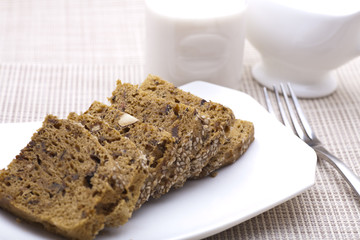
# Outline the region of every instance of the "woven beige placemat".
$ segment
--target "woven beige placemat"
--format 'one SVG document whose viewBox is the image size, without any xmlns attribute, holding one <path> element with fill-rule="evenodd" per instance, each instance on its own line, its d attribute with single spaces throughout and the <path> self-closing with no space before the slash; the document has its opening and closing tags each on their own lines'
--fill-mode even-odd
<svg viewBox="0 0 360 240">
<path fill-rule="evenodd" d="M 57 1 L 51 0 L 1 0 L 0 5 L 0 62 L 15 62 L 62 63 L 83 63 L 138 64 L 142 60 L 143 50 L 144 0 L 61 0 Z"/>
<path fill-rule="evenodd" d="M 16 122 L 39 121 L 49 112 L 63 118 L 71 111 L 82 112 L 94 99 L 105 102 L 115 85 L 115 80 L 120 79 L 127 82 L 138 83 L 144 78 L 143 65 L 144 29 L 143 0 L 97 1 L 47 1 L 43 0 L 23 1 L 14 1 L 8 0 L 0 2 L 0 122 Z M 360 202 L 338 174 L 325 162 L 319 161 L 316 173 L 316 184 L 310 189 L 297 197 L 235 227 L 213 236 L 207 239 L 360 239 Z M 312 125 L 329 150 L 347 163 L 356 173 L 360 174 L 360 59 L 356 59 L 338 70 L 339 86 L 336 92 L 329 97 L 313 100 L 300 100 Z M 264 104 L 262 89 L 251 77 L 251 66 L 259 60 L 259 55 L 251 46 L 247 44 L 245 55 L 242 90 Z"/>
<path fill-rule="evenodd" d="M 0 64 L 0 77 L 1 81 L 0 90 L 0 122 L 19 122 L 42 121 L 46 114 L 53 114 L 62 117 L 66 117 L 71 110 L 79 113 L 86 110 L 94 100 L 105 102 L 115 88 L 117 78 L 133 84 L 141 82 L 143 78 L 142 74 L 142 66 L 138 65 L 110 65 L 58 64 L 23 64 Z"/>
</svg>

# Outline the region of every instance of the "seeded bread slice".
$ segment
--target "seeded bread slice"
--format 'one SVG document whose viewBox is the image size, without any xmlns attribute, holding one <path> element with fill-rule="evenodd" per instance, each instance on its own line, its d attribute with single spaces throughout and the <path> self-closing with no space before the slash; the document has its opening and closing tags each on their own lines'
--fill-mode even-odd
<svg viewBox="0 0 360 240">
<path fill-rule="evenodd" d="M 72 239 L 93 239 L 104 226 L 108 216 L 112 214 L 116 207 L 122 205 L 122 214 L 118 214 L 118 222 L 126 222 L 132 213 L 126 207 L 125 200 L 121 198 L 121 193 L 125 190 L 122 180 L 117 177 L 121 175 L 116 163 L 105 148 L 100 145 L 96 138 L 87 131 L 80 125 L 68 120 L 61 120 L 49 114 L 44 121 L 42 126 L 33 136 L 31 140 L 9 165 L 7 169 L 0 171 L 0 206 L 21 218 L 42 224 L 46 229 Z"/>
<path fill-rule="evenodd" d="M 139 207 L 139 203 L 143 203 L 148 200 L 150 193 L 147 191 L 146 186 L 153 185 L 154 180 L 152 175 L 149 170 L 152 163 L 150 161 L 135 143 L 111 126 L 105 121 L 96 116 L 91 115 L 86 113 L 79 115 L 73 112 L 68 115 L 69 119 L 79 122 L 89 131 L 98 138 L 99 143 L 106 148 L 113 157 L 115 161 L 122 161 L 123 151 L 134 156 L 131 169 L 127 163 L 122 166 L 125 170 L 127 167 L 126 176 L 129 181 L 123 181 L 127 183 L 127 189 L 131 189 L 132 196 L 127 199 L 129 199 L 128 204 L 133 208 L 137 209 Z M 133 166 L 138 166 L 134 171 Z"/>
<path fill-rule="evenodd" d="M 112 127 L 131 140 L 145 153 L 149 160 L 149 179 L 145 187 L 144 198 L 141 198 L 137 205 L 137 209 L 147 200 L 146 197 L 152 196 L 153 198 L 157 198 L 169 191 L 172 185 L 170 180 L 168 181 L 169 177 L 172 173 L 169 170 L 174 163 L 176 146 L 175 139 L 170 133 L 164 130 L 147 123 L 142 122 L 128 114 L 112 107 L 96 101 L 95 100 L 85 113 L 101 118 L 105 121 Z"/>
<path fill-rule="evenodd" d="M 221 129 L 227 133 L 235 120 L 234 112 L 229 108 L 215 102 L 205 100 L 188 92 L 182 90 L 178 88 L 168 81 L 164 80 L 157 76 L 149 74 L 140 86 L 139 88 L 144 91 L 147 91 L 156 94 L 156 96 L 175 102 L 180 103 L 191 106 L 199 110 L 203 114 L 207 114 L 210 119 L 215 120 L 211 123 L 214 125 L 215 130 Z"/>
<path fill-rule="evenodd" d="M 254 140 L 254 126 L 252 122 L 236 119 L 234 123 L 231 127 L 226 139 L 225 143 L 221 145 L 218 154 L 212 158 L 209 162 L 209 164 L 204 167 L 200 175 L 195 178 L 201 178 L 215 173 L 216 170 L 220 168 L 231 164 L 240 158 L 246 151 Z"/>
<path fill-rule="evenodd" d="M 220 104 L 202 99 L 188 92 L 186 92 L 176 87 L 172 84 L 154 75 L 148 75 L 145 81 L 141 84 L 140 89 L 154 94 L 159 97 L 175 102 L 179 102 L 190 106 L 195 107 L 201 111 L 201 114 L 206 114 L 213 120 L 213 128 L 224 132 L 224 138 L 219 139 L 221 144 L 218 153 L 210 159 L 209 163 L 207 164 L 199 175 L 194 177 L 195 178 L 203 177 L 213 172 L 220 167 L 228 165 L 238 159 L 247 149 L 254 139 L 254 127 L 252 123 L 247 121 L 236 120 L 232 110 Z"/>
<path fill-rule="evenodd" d="M 225 140 L 230 128 L 234 122 L 235 117 L 231 109 L 217 103 L 209 101 L 209 102 L 190 93 L 183 91 L 172 84 L 154 75 L 150 74 L 140 86 L 140 89 L 156 96 L 171 102 L 180 103 L 196 108 L 209 124 L 210 135 L 207 141 L 203 145 L 198 154 L 198 157 L 204 162 L 208 162 L 203 166 L 205 167 L 214 156 L 216 156 L 219 150 L 219 145 L 224 144 Z M 191 176 L 191 178 L 197 178 L 201 173 L 203 169 L 199 169 L 196 173 Z"/>
<path fill-rule="evenodd" d="M 173 179 L 178 178 L 174 187 L 181 187 L 189 177 L 194 175 L 191 171 L 200 169 L 207 164 L 207 159 L 202 159 L 196 158 L 198 153 L 202 147 L 204 142 L 208 140 L 210 134 L 208 121 L 198 114 L 197 110 L 191 107 L 181 104 L 167 101 L 149 94 L 139 89 L 137 85 L 123 84 L 118 80 L 116 89 L 112 92 L 112 97 L 109 99 L 113 107 L 134 116 L 138 119 L 164 129 L 172 134 L 178 144 L 178 148 L 176 153 L 175 172 Z"/>
</svg>

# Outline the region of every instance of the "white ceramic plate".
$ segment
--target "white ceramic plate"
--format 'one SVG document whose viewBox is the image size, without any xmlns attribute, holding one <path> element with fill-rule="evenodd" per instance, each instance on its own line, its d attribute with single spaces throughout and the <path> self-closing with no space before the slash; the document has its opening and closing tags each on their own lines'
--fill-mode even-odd
<svg viewBox="0 0 360 240">
<path fill-rule="evenodd" d="M 292 134 L 289 130 L 284 127 L 250 96 L 238 91 L 203 82 L 193 82 L 182 87 L 182 89 L 189 91 L 205 99 L 221 103 L 233 109 L 237 118 L 252 121 L 255 126 L 255 140 L 249 149 L 236 163 L 220 170 L 215 178 L 207 178 L 200 180 L 188 182 L 183 188 L 171 192 L 160 199 L 149 202 L 136 212 L 128 223 L 121 227 L 102 231 L 96 239 L 130 239 L 134 240 L 183 239 L 197 239 L 212 235 L 238 224 L 280 204 L 299 194 L 313 185 L 315 180 L 316 155 L 314 151 Z M 27 144 L 32 134 L 42 124 L 38 123 L 27 123 L 25 124 L 6 124 L 0 125 L 0 131 L 2 135 L 0 146 L 1 157 L 0 168 L 4 168 L 19 151 L 23 147 Z M 37 225 L 25 223 L 17 223 L 12 215 L 0 209 L 0 239 L 53 239 L 58 237 L 44 231 Z"/>
</svg>

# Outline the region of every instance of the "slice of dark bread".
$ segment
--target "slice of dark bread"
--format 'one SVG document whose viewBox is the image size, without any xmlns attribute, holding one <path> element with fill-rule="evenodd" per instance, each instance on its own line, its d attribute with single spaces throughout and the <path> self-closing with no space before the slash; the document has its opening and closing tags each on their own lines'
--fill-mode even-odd
<svg viewBox="0 0 360 240">
<path fill-rule="evenodd" d="M 207 164 L 208 158 L 199 158 L 198 154 L 205 142 L 207 142 L 211 134 L 208 119 L 200 116 L 198 111 L 194 108 L 179 103 L 171 102 L 164 100 L 139 89 L 137 85 L 133 85 L 117 81 L 117 86 L 109 99 L 113 107 L 134 116 L 141 121 L 149 123 L 162 128 L 171 133 L 178 143 L 178 148 L 176 154 L 176 173 L 173 178 L 178 178 L 174 187 L 181 187 L 189 177 L 198 175 L 203 167 Z M 214 145 L 218 144 L 214 141 Z"/>
<path fill-rule="evenodd" d="M 213 172 L 220 167 L 228 165 L 236 160 L 246 151 L 250 144 L 254 139 L 254 127 L 252 123 L 247 121 L 237 120 L 234 115 L 231 109 L 220 104 L 202 99 L 188 92 L 182 90 L 176 87 L 172 84 L 154 75 L 149 75 L 141 85 L 140 89 L 154 94 L 159 97 L 166 99 L 170 101 L 177 102 L 196 108 L 202 113 L 199 114 L 206 114 L 209 118 L 213 120 L 212 123 L 213 128 L 224 132 L 224 137 L 220 139 L 220 147 L 217 154 L 211 157 L 210 160 L 199 175 L 194 177 L 195 178 L 203 177 Z"/>
<path fill-rule="evenodd" d="M 231 164 L 240 158 L 246 151 L 254 140 L 254 126 L 252 122 L 236 119 L 234 123 L 231 127 L 229 133 L 227 135 L 225 143 L 221 145 L 218 154 L 211 159 L 208 164 L 203 169 L 200 175 L 195 178 L 201 178 L 215 173 L 216 170 L 220 168 Z"/>
<path fill-rule="evenodd" d="M 111 106 L 106 105 L 95 100 L 85 113 L 96 116 L 105 121 L 112 127 L 131 140 L 144 152 L 150 161 L 149 166 L 149 173 L 150 178 L 146 187 L 145 196 L 151 195 L 153 198 L 157 198 L 169 191 L 173 184 L 171 180 L 171 177 L 174 173 L 175 152 L 176 148 L 175 138 L 168 132 L 162 129 L 141 121 Z M 143 204 L 145 199 L 141 198 L 143 200 L 138 202 L 137 208 Z"/>
<path fill-rule="evenodd" d="M 204 144 L 198 155 L 201 158 L 207 159 L 207 164 L 211 164 L 208 161 L 213 160 L 219 150 L 218 146 L 224 144 L 230 128 L 234 122 L 235 117 L 231 109 L 224 106 L 218 103 L 207 101 L 188 92 L 186 92 L 174 86 L 173 84 L 162 79 L 157 76 L 149 74 L 139 88 L 149 94 L 152 94 L 167 101 L 184 104 L 192 107 L 198 110 L 200 115 L 204 117 L 209 124 L 210 137 L 208 139 Z M 203 175 L 200 170 L 192 176 L 192 178 L 198 178 L 199 175 Z"/>
<path fill-rule="evenodd" d="M 106 149 L 86 130 L 81 125 L 69 120 L 62 120 L 50 115 L 45 119 L 41 128 L 35 133 L 27 145 L 6 168 L 0 172 L 0 206 L 5 209 L 26 220 L 40 223 L 48 230 L 72 239 L 93 239 L 104 226 L 108 218 L 116 208 L 121 206 L 121 214 L 117 213 L 117 224 L 124 223 L 131 215 L 131 210 L 126 209 L 126 199 L 122 199 L 122 195 L 125 190 L 119 166 L 108 153 Z"/>
<path fill-rule="evenodd" d="M 152 175 L 149 170 L 152 163 L 150 161 L 135 143 L 114 128 L 110 126 L 107 122 L 96 116 L 84 113 L 84 114 L 79 115 L 73 112 L 68 115 L 68 119 L 79 122 L 92 134 L 98 138 L 99 143 L 107 149 L 110 155 L 113 156 L 114 160 L 120 162 L 122 166 L 122 170 L 124 171 L 124 178 L 126 175 L 126 180 L 124 180 L 127 189 L 131 189 L 132 196 L 127 198 L 130 200 L 127 203 L 133 208 L 138 208 L 140 203 L 145 203 L 148 199 L 150 194 L 146 187 L 150 185 L 152 186 L 154 180 Z M 124 151 L 128 155 L 134 156 L 132 164 L 124 163 L 122 157 Z M 130 191 L 126 192 L 130 194 Z"/>
<path fill-rule="evenodd" d="M 211 122 L 216 130 L 223 129 L 223 131 L 228 132 L 231 126 L 234 122 L 235 118 L 233 111 L 229 108 L 222 105 L 216 102 L 208 101 L 188 92 L 182 90 L 178 88 L 168 81 L 164 80 L 157 76 L 149 74 L 147 77 L 139 87 L 141 90 L 150 92 L 156 94 L 156 96 L 178 103 L 180 103 L 191 106 L 197 109 L 204 114 L 206 114 L 211 119 L 215 121 Z"/>
</svg>

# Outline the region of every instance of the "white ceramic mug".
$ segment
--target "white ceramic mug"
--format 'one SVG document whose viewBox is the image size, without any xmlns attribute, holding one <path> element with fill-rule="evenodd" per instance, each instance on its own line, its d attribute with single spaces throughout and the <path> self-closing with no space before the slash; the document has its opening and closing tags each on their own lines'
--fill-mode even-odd
<svg viewBox="0 0 360 240">
<path fill-rule="evenodd" d="M 252 68 L 253 77 L 262 84 L 269 87 L 276 85 L 280 82 L 291 82 L 296 94 L 301 97 L 309 98 L 326 96 L 334 92 L 337 87 L 337 81 L 334 70 L 355 57 L 360 55 L 360 0 L 355 0 L 249 0 L 247 26 L 247 36 L 252 45 L 261 53 L 261 61 Z"/>
<path fill-rule="evenodd" d="M 218 84 L 228 87 L 234 88 L 238 88 L 241 83 L 242 66 L 245 34 L 245 13 L 246 5 L 244 1 L 240 0 L 146 0 L 146 37 L 145 42 L 146 53 L 145 74 L 154 74 L 173 83 L 177 86 L 196 80 L 200 80 Z"/>
</svg>

